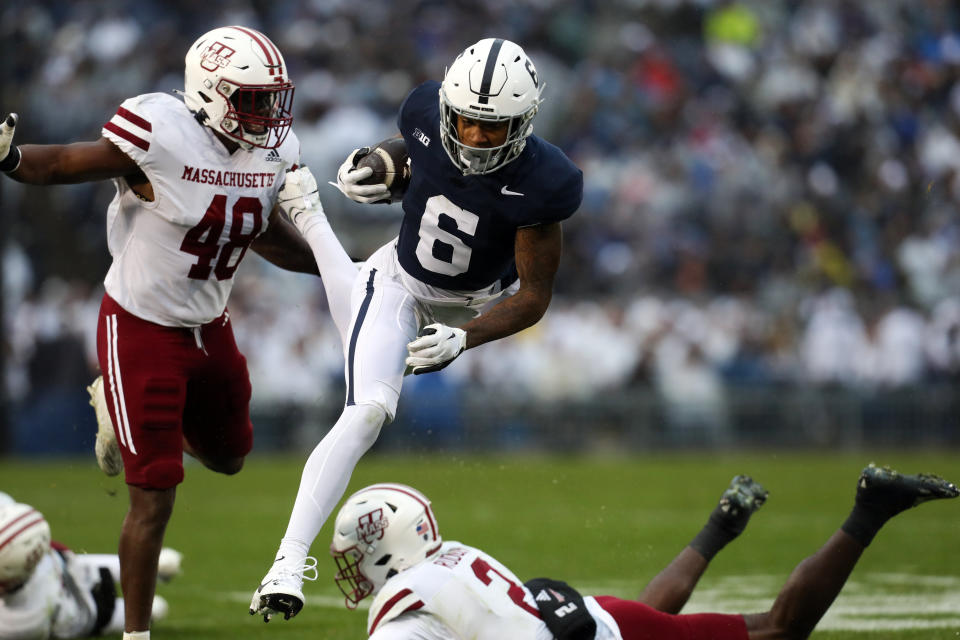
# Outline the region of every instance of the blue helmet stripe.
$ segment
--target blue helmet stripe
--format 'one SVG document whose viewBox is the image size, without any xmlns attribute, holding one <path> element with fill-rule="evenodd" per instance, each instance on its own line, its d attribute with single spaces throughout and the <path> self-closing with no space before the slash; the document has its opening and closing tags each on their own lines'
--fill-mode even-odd
<svg viewBox="0 0 960 640">
<path fill-rule="evenodd" d="M 504 40 L 499 38 L 494 41 L 486 62 L 479 91 L 480 95 L 478 102 L 484 104 L 488 103 L 490 91 L 493 75 L 498 57 L 503 44 Z"/>
</svg>

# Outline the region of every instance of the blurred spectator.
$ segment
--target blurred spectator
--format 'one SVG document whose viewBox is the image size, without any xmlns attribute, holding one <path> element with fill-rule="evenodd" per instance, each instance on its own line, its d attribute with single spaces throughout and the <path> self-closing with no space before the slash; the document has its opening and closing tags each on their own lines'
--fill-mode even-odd
<svg viewBox="0 0 960 640">
<path fill-rule="evenodd" d="M 646 384 L 672 399 L 699 393 L 717 430 L 724 429 L 723 386 L 743 384 L 816 384 L 862 389 L 911 386 L 960 374 L 960 4 L 932 0 L 890 0 L 886 2 L 729 0 L 494 1 L 470 5 L 423 0 L 301 3 L 117 1 L 13 0 L 0 9 L 4 46 L 3 109 L 21 113 L 18 143 L 92 138 L 124 95 L 181 88 L 182 52 L 197 34 L 226 20 L 264 29 L 285 49 L 297 87 L 295 111 L 305 159 L 317 175 L 325 208 L 351 253 L 360 258 L 395 234 L 396 206 L 358 207 L 325 184 L 349 149 L 395 133 L 394 115 L 402 95 L 425 78 L 435 77 L 463 42 L 495 34 L 519 41 L 536 59 L 547 86 L 537 130 L 562 146 L 585 172 L 585 197 L 580 214 L 565 226 L 565 252 L 553 307 L 530 341 L 523 336 L 465 354 L 463 363 L 443 373 L 449 381 L 552 402 Z M 1 187 L 5 225 L 4 282 L 7 394 L 17 402 L 73 378 L 78 363 L 89 367 L 92 323 L 77 317 L 95 300 L 107 263 L 102 211 L 113 189 L 105 184 L 39 190 L 5 181 Z M 237 336 L 249 359 L 258 403 L 311 403 L 340 392 L 341 361 L 318 287 L 286 274 L 265 272 L 238 282 L 230 309 L 250 331 Z M 76 341 L 88 351 L 61 349 L 52 371 L 31 377 L 54 340 Z M 681 423 L 705 416 L 677 403 Z M 881 310 L 871 303 L 880 298 L 899 302 Z"/>
</svg>

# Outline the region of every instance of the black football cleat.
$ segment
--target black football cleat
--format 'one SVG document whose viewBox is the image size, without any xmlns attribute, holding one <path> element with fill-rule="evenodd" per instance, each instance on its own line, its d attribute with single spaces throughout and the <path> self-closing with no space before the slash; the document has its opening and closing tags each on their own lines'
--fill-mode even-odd
<svg viewBox="0 0 960 640">
<path fill-rule="evenodd" d="M 257 610 L 251 609 L 249 614 L 254 615 L 259 614 L 263 616 L 264 622 L 269 622 L 272 617 L 277 614 L 282 614 L 286 621 L 298 614 L 303 606 L 303 600 L 292 594 L 274 593 L 260 595 Z"/>
<path fill-rule="evenodd" d="M 930 474 L 920 474 L 906 475 L 887 467 L 879 467 L 871 463 L 862 472 L 858 480 L 856 499 L 856 503 L 876 512 L 884 513 L 889 517 L 928 501 L 960 497 L 960 489 L 954 484 L 938 476 Z"/>
<path fill-rule="evenodd" d="M 745 528 L 752 514 L 764 504 L 769 494 L 765 488 L 749 476 L 739 475 L 733 478 L 728 489 L 723 493 L 713 517 L 722 522 L 724 528 L 739 535 Z"/>
</svg>

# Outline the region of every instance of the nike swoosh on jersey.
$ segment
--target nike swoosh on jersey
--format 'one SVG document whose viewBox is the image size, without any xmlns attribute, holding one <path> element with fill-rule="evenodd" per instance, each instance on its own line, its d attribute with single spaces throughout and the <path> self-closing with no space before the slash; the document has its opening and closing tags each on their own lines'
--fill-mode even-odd
<svg viewBox="0 0 960 640">
<path fill-rule="evenodd" d="M 525 195 L 522 193 L 509 190 L 507 185 L 504 185 L 501 190 L 501 194 L 506 195 L 521 196 Z"/>
</svg>

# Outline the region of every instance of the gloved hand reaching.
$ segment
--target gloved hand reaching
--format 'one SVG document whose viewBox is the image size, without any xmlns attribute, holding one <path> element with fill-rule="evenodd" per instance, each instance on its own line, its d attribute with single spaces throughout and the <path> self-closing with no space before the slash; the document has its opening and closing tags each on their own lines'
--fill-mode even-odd
<svg viewBox="0 0 960 640">
<path fill-rule="evenodd" d="M 16 146 L 12 147 L 12 142 L 15 130 L 18 120 L 18 115 L 14 113 L 10 113 L 0 125 L 0 171 L 11 172 L 17 169 L 20 163 L 21 157 L 20 151 Z"/>
<path fill-rule="evenodd" d="M 312 224 L 326 217 L 319 199 L 317 183 L 308 167 L 304 166 L 286 173 L 285 181 L 278 193 L 278 204 L 283 212 L 303 235 Z"/>
<path fill-rule="evenodd" d="M 441 370 L 462 353 L 466 347 L 466 332 L 460 328 L 451 327 L 438 323 L 427 325 L 421 330 L 418 338 L 407 345 L 409 355 L 405 361 L 406 365 L 411 367 L 413 373 L 417 375 Z"/>
</svg>

